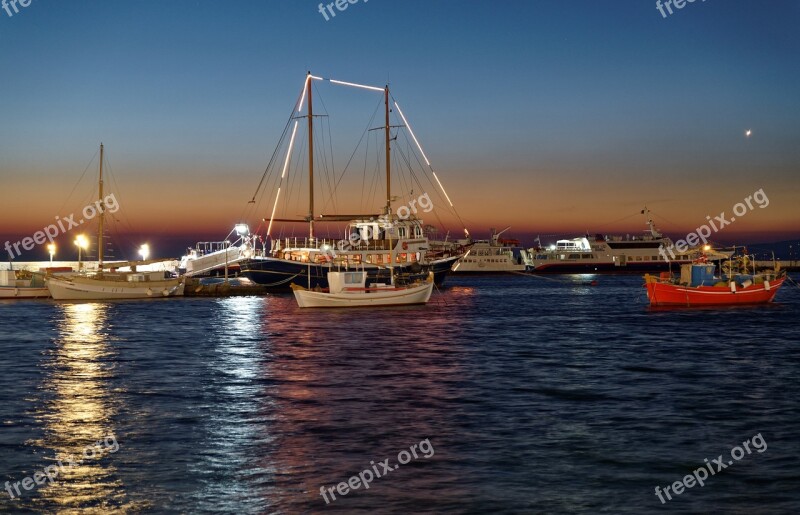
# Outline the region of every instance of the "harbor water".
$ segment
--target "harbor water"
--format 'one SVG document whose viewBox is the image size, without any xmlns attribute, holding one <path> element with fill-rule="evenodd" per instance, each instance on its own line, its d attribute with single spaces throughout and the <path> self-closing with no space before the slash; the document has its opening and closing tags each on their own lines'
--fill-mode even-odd
<svg viewBox="0 0 800 515">
<path fill-rule="evenodd" d="M 800 345 L 800 288 L 787 283 L 770 306 L 703 309 L 649 309 L 641 276 L 451 277 L 426 306 L 364 310 L 299 310 L 291 294 L 226 298 L 192 298 L 122 302 L 59 303 L 49 300 L 0 302 L 0 512 L 185 513 L 656 513 L 800 513 Z M 671 498 L 655 494 L 721 456 L 725 466 L 691 488 L 670 489 Z M 731 450 L 751 442 L 740 459 L 731 459 Z"/>
</svg>

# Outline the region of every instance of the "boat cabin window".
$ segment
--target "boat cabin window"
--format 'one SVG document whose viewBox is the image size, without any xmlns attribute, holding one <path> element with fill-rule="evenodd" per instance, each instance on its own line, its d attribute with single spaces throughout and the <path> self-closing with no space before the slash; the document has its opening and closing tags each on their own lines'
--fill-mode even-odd
<svg viewBox="0 0 800 515">
<path fill-rule="evenodd" d="M 345 284 L 360 284 L 361 280 L 362 272 L 347 272 L 344 276 L 344 280 Z"/>
</svg>

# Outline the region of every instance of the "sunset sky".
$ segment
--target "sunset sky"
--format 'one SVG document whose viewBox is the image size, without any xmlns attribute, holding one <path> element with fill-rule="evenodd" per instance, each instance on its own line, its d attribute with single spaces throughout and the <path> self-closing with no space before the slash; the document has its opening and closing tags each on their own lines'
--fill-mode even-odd
<svg viewBox="0 0 800 515">
<path fill-rule="evenodd" d="M 123 207 L 117 215 L 129 241 L 120 243 L 129 258 L 138 242 L 152 240 L 156 254 L 173 256 L 198 240 L 223 238 L 238 220 L 256 226 L 272 207 L 266 200 L 249 219 L 241 220 L 296 101 L 306 73 L 391 88 L 472 235 L 487 238 L 489 227 L 513 226 L 511 232 L 530 245 L 538 233 L 544 240 L 588 232 L 639 234 L 645 227 L 640 211 L 647 205 L 661 229 L 679 238 L 762 188 L 770 205 L 750 211 L 715 237 L 722 242 L 764 242 L 800 238 L 800 1 L 715 0 L 690 3 L 664 18 L 653 1 L 505 1 L 360 0 L 326 20 L 315 1 L 59 1 L 35 0 L 10 16 L 0 9 L 0 243 L 20 239 L 83 207 L 91 197 L 100 141 L 104 143 L 116 182 L 105 185 Z M 318 84 L 334 130 L 333 153 L 339 168 L 348 160 L 360 134 L 337 134 L 335 128 L 364 127 L 379 97 L 361 100 Z M 71 233 L 60 240 L 65 260 L 74 252 Z M 41 260 L 47 252 L 38 247 L 22 257 Z"/>
</svg>

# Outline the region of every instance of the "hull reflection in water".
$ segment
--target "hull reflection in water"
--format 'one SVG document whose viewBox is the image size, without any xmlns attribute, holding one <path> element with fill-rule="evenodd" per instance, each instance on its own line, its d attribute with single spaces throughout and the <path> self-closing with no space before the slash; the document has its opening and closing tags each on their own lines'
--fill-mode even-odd
<svg viewBox="0 0 800 515">
<path fill-rule="evenodd" d="M 61 321 L 58 327 L 58 336 L 49 362 L 45 365 L 48 373 L 41 388 L 44 398 L 43 406 L 36 415 L 44 430 L 44 439 L 32 443 L 44 449 L 47 457 L 41 468 L 61 462 L 56 480 L 38 487 L 34 502 L 42 503 L 42 507 L 103 513 L 128 510 L 131 506 L 125 506 L 126 495 L 120 480 L 116 478 L 112 457 L 119 447 L 112 420 L 118 409 L 108 383 L 113 376 L 115 354 L 109 343 L 106 331 L 108 305 L 91 303 L 59 306 Z"/>
</svg>

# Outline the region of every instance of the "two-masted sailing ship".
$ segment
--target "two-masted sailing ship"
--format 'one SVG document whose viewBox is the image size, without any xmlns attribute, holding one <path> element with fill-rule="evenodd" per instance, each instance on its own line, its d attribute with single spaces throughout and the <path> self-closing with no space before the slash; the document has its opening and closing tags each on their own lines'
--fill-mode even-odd
<svg viewBox="0 0 800 515">
<path fill-rule="evenodd" d="M 268 223 L 266 234 L 269 247 L 257 251 L 253 257 L 239 262 L 241 274 L 259 284 L 275 290 L 289 290 L 293 284 L 309 289 L 328 288 L 328 272 L 341 269 L 358 269 L 367 273 L 366 283 L 388 283 L 401 284 L 424 280 L 432 273 L 435 284 L 441 284 L 455 263 L 463 256 L 465 249 L 457 245 L 436 243 L 429 241 L 423 221 L 414 210 L 407 208 L 393 211 L 392 176 L 392 128 L 406 128 L 452 209 L 452 204 L 406 119 L 395 101 L 393 105 L 402 120 L 402 125 L 390 125 L 390 94 L 388 85 L 382 88 L 316 77 L 309 72 L 299 99 L 284 132 L 287 136 L 289 126 L 293 126 L 271 217 L 262 221 Z M 317 214 L 314 197 L 315 149 L 314 133 L 315 119 L 312 95 L 312 83 L 324 80 L 336 84 L 383 93 L 384 125 L 378 128 L 384 131 L 383 145 L 385 166 L 385 203 L 380 212 L 366 215 L 333 215 Z M 307 216 L 300 218 L 279 218 L 275 216 L 285 175 L 289 165 L 298 125 L 304 117 L 307 124 L 308 207 Z M 271 233 L 274 223 L 298 223 L 308 223 L 308 237 L 274 237 Z M 347 223 L 341 238 L 320 238 L 314 230 L 319 223 Z"/>
</svg>

